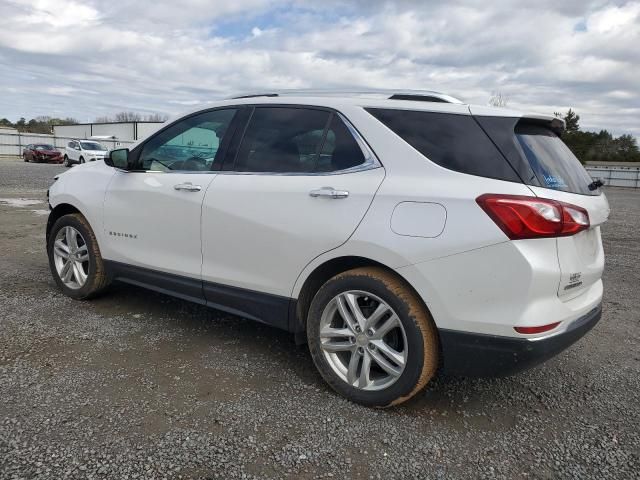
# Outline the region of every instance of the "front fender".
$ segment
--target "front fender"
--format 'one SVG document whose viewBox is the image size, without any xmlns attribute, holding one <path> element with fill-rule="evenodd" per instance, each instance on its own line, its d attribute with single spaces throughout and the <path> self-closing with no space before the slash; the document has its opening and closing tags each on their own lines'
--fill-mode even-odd
<svg viewBox="0 0 640 480">
<path fill-rule="evenodd" d="M 104 199 L 107 189 L 115 170 L 101 162 L 91 162 L 93 163 L 78 166 L 60 176 L 56 182 L 49 188 L 49 203 L 51 211 L 47 225 L 47 234 L 59 216 L 73 211 L 79 212 L 87 219 L 93 230 L 100 247 L 105 241 L 104 235 L 103 220 Z"/>
</svg>

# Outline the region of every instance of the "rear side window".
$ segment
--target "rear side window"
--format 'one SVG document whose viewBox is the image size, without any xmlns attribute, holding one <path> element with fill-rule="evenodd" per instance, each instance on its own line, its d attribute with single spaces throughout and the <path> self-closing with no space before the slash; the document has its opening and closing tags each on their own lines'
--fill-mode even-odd
<svg viewBox="0 0 640 480">
<path fill-rule="evenodd" d="M 317 162 L 316 172 L 324 172 L 339 171 L 358 166 L 365 162 L 365 157 L 360 147 L 355 140 L 353 136 L 339 116 L 334 114 L 326 134 L 325 140 Z"/>
<path fill-rule="evenodd" d="M 247 127 L 238 151 L 233 170 L 240 172 L 301 173 L 321 173 L 341 171 L 363 164 L 365 160 L 362 150 L 339 115 L 328 111 L 309 108 L 271 107 L 256 107 Z"/>
<path fill-rule="evenodd" d="M 472 116 L 443 113 L 370 108 L 366 110 L 431 161 L 443 167 L 463 173 L 508 181 L 521 182 L 517 174 L 477 123 Z"/>
<path fill-rule="evenodd" d="M 318 152 L 322 143 L 325 130 L 331 114 L 329 111 L 300 108 L 272 107 L 259 107 L 253 112 L 240 146 L 233 170 L 241 172 L 306 173 L 314 171 Z"/>
<path fill-rule="evenodd" d="M 541 185 L 546 188 L 574 193 L 596 195 L 600 192 L 589 190 L 592 179 L 563 141 L 551 130 L 542 126 L 520 123 L 515 128 L 515 137 L 525 157 Z"/>
</svg>

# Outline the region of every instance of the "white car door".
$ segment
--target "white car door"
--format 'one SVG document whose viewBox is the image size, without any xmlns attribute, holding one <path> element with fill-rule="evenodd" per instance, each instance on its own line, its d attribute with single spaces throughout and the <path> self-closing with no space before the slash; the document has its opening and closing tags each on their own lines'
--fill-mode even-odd
<svg viewBox="0 0 640 480">
<path fill-rule="evenodd" d="M 215 168 L 224 154 L 223 137 L 235 114 L 235 109 L 222 109 L 201 113 L 184 118 L 157 133 L 130 153 L 139 170 L 117 172 L 108 186 L 104 206 L 104 231 L 108 246 L 103 255 L 118 269 L 124 269 L 135 277 L 148 278 L 152 284 L 163 285 L 164 280 L 167 289 L 189 297 L 201 297 L 201 205 L 208 187 L 216 175 Z"/>
<path fill-rule="evenodd" d="M 344 122 L 340 115 L 326 110 L 312 108 L 257 106 L 251 116 L 242 139 L 237 148 L 232 146 L 227 161 L 205 195 L 202 218 L 204 292 L 208 302 L 216 304 L 223 297 L 223 302 L 244 314 L 286 328 L 286 300 L 290 297 L 295 280 L 306 265 L 317 256 L 344 243 L 354 231 L 366 212 L 384 176 L 384 170 L 364 143 L 359 144 L 354 130 Z M 221 285 L 237 287 L 231 292 Z"/>
</svg>

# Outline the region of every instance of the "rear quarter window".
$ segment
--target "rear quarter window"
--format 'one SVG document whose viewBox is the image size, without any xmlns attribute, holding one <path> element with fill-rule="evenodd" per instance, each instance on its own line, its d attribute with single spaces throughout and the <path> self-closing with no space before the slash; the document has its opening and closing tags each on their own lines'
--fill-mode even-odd
<svg viewBox="0 0 640 480">
<path fill-rule="evenodd" d="M 467 174 L 515 182 L 522 181 L 487 135 L 471 116 L 465 115 L 431 112 L 388 109 L 367 108 L 366 110 L 428 159 L 445 168 Z"/>
</svg>

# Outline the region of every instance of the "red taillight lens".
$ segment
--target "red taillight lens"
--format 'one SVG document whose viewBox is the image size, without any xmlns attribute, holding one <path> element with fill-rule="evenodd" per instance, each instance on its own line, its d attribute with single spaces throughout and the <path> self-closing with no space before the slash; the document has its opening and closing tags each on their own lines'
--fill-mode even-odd
<svg viewBox="0 0 640 480">
<path fill-rule="evenodd" d="M 514 327 L 515 331 L 522 334 L 534 334 L 546 332 L 552 330 L 558 326 L 561 322 L 556 322 L 551 324 L 541 326 L 525 327 Z"/>
<path fill-rule="evenodd" d="M 478 204 L 504 232 L 511 240 L 522 239 L 555 237 L 573 235 L 588 228 L 590 224 L 588 213 L 585 209 L 571 204 L 543 198 L 513 195 L 485 194 L 476 199 Z"/>
</svg>

